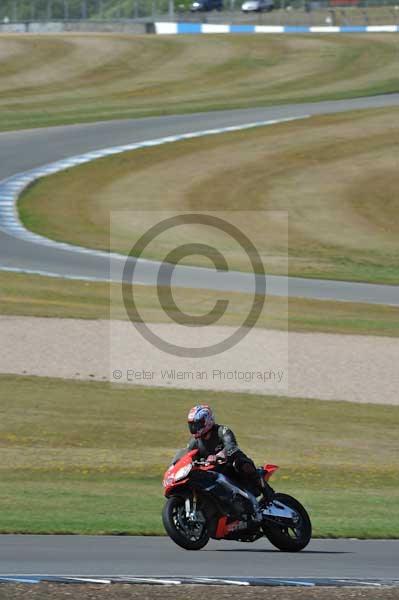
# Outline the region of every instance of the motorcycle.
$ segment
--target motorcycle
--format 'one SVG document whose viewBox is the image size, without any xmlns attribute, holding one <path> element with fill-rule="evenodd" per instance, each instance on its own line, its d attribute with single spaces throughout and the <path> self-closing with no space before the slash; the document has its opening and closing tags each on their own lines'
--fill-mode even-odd
<svg viewBox="0 0 399 600">
<path fill-rule="evenodd" d="M 188 452 L 168 468 L 163 479 L 164 494 L 167 499 L 162 512 L 163 523 L 167 533 L 176 544 L 187 550 L 200 550 L 207 544 L 210 538 L 218 540 L 232 540 L 244 542 L 253 542 L 264 536 L 280 551 L 297 552 L 305 548 L 311 539 L 312 529 L 310 518 L 304 507 L 292 496 L 282 493 L 275 493 L 271 502 L 262 499 L 258 501 L 254 494 L 232 478 L 223 474 L 223 466 L 227 461 L 218 458 L 215 462 L 196 458 L 197 449 Z M 258 469 L 259 476 L 267 482 L 279 466 L 266 464 Z"/>
</svg>

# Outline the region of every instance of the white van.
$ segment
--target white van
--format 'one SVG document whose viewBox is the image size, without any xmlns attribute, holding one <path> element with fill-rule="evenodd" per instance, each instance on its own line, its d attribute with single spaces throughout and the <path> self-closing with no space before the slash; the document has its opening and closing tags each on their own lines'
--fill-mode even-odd
<svg viewBox="0 0 399 600">
<path fill-rule="evenodd" d="M 246 0 L 242 5 L 241 9 L 243 13 L 254 12 L 271 12 L 274 8 L 274 0 Z"/>
</svg>

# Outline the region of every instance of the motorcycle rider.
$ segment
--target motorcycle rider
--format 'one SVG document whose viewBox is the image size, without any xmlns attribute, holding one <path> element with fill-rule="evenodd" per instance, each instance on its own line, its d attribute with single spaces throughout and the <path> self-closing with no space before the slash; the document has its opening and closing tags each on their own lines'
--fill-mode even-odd
<svg viewBox="0 0 399 600">
<path fill-rule="evenodd" d="M 202 404 L 193 407 L 188 414 L 188 426 L 192 437 L 187 447 L 188 450 L 199 449 L 199 457 L 216 463 L 217 458 L 226 458 L 227 476 L 229 470 L 232 477 L 238 480 L 238 483 L 256 496 L 262 495 L 266 503 L 270 503 L 274 495 L 274 491 L 269 484 L 260 477 L 253 461 L 239 448 L 233 431 L 226 426 L 216 423 L 210 405 Z"/>
</svg>

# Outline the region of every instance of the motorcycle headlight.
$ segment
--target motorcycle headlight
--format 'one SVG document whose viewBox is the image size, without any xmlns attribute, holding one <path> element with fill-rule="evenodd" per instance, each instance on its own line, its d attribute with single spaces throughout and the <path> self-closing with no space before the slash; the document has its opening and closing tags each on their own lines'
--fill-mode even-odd
<svg viewBox="0 0 399 600">
<path fill-rule="evenodd" d="M 173 476 L 166 476 L 163 481 L 163 485 L 164 487 L 168 487 L 168 486 L 173 484 L 175 479 L 174 478 Z"/>
<path fill-rule="evenodd" d="M 192 465 L 191 463 L 181 468 L 176 472 L 175 477 L 175 481 L 177 481 L 185 478 L 189 473 L 192 469 Z"/>
</svg>

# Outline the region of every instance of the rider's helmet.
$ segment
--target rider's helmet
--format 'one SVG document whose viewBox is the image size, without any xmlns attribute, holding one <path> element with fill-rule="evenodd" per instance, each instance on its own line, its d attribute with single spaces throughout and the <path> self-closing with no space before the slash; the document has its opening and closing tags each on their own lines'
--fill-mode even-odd
<svg viewBox="0 0 399 600">
<path fill-rule="evenodd" d="M 195 438 L 199 438 L 206 434 L 213 426 L 215 423 L 213 414 L 211 409 L 209 405 L 197 405 L 192 408 L 189 412 L 188 417 L 188 424 L 190 432 Z"/>
</svg>

